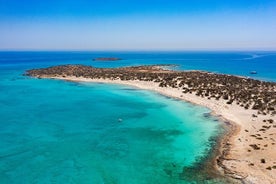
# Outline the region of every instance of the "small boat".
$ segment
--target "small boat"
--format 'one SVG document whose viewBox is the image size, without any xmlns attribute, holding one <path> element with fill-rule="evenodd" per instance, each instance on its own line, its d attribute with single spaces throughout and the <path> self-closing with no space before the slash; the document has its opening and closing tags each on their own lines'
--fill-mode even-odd
<svg viewBox="0 0 276 184">
<path fill-rule="evenodd" d="M 120 117 L 118 120 L 118 122 L 122 122 L 123 121 Z"/>
<path fill-rule="evenodd" d="M 257 74 L 257 71 L 251 71 L 250 74 Z"/>
</svg>

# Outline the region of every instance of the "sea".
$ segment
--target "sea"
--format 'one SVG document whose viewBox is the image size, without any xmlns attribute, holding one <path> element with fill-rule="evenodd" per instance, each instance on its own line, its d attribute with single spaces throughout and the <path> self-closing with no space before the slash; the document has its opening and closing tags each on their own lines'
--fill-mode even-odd
<svg viewBox="0 0 276 184">
<path fill-rule="evenodd" d="M 82 64 L 97 67 L 114 68 L 118 67 L 159 64 L 173 64 L 175 70 L 201 70 L 219 73 L 238 75 L 271 82 L 276 82 L 276 52 L 140 52 L 90 52 L 78 51 L 71 52 L 29 51 L 19 52 L 11 51 L 7 52 L 1 51 L 0 56 L 0 184 L 26 184 L 30 183 L 45 184 L 60 183 L 95 184 L 168 184 L 205 183 L 228 183 L 227 179 L 216 174 L 212 166 L 214 156 L 221 136 L 226 132 L 224 124 L 219 118 L 211 115 L 209 109 L 158 94 L 153 92 L 122 85 L 78 82 L 33 78 L 23 75 L 26 70 L 66 64 Z M 117 61 L 92 61 L 98 57 L 116 57 L 122 59 Z"/>
</svg>

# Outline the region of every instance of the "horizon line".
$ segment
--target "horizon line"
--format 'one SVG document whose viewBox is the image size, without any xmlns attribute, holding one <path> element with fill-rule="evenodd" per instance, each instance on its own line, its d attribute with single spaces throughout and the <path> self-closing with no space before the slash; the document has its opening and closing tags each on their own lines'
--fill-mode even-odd
<svg viewBox="0 0 276 184">
<path fill-rule="evenodd" d="M 101 49 L 90 49 L 92 50 L 83 49 L 38 49 L 0 49 L 0 52 L 276 52 L 276 49 L 166 49 L 132 49 L 126 50 L 128 49 L 105 49 L 107 50 Z"/>
</svg>

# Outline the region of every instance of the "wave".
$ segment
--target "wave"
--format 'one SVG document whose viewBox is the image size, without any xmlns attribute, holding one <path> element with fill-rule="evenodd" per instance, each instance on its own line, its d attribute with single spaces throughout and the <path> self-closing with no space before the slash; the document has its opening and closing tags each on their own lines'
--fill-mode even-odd
<svg viewBox="0 0 276 184">
<path fill-rule="evenodd" d="M 273 55 L 276 55 L 274 54 L 249 54 L 248 53 L 249 57 L 238 59 L 239 60 L 253 60 L 259 58 L 265 57 Z"/>
</svg>

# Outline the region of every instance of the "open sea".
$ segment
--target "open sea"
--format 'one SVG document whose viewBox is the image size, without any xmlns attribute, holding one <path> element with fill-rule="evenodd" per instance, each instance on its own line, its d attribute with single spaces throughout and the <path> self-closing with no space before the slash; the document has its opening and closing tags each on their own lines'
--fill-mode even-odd
<svg viewBox="0 0 276 184">
<path fill-rule="evenodd" d="M 0 52 L 0 184 L 23 184 L 27 183 L 50 184 L 54 183 L 101 184 L 174 184 L 199 183 L 227 183 L 224 179 L 207 173 L 205 167 L 212 156 L 217 140 L 225 131 L 223 124 L 215 117 L 209 116 L 210 110 L 205 108 L 162 96 L 156 93 L 126 86 L 91 83 L 78 83 L 56 80 L 31 78 L 22 75 L 26 70 L 63 64 L 81 64 L 99 67 L 116 67 L 155 64 L 177 64 L 176 70 L 205 70 L 213 72 L 239 75 L 269 81 L 276 81 L 276 52 Z M 92 61 L 95 57 L 117 57 L 123 60 L 110 62 Z M 254 75 L 249 73 L 256 70 Z"/>
</svg>

